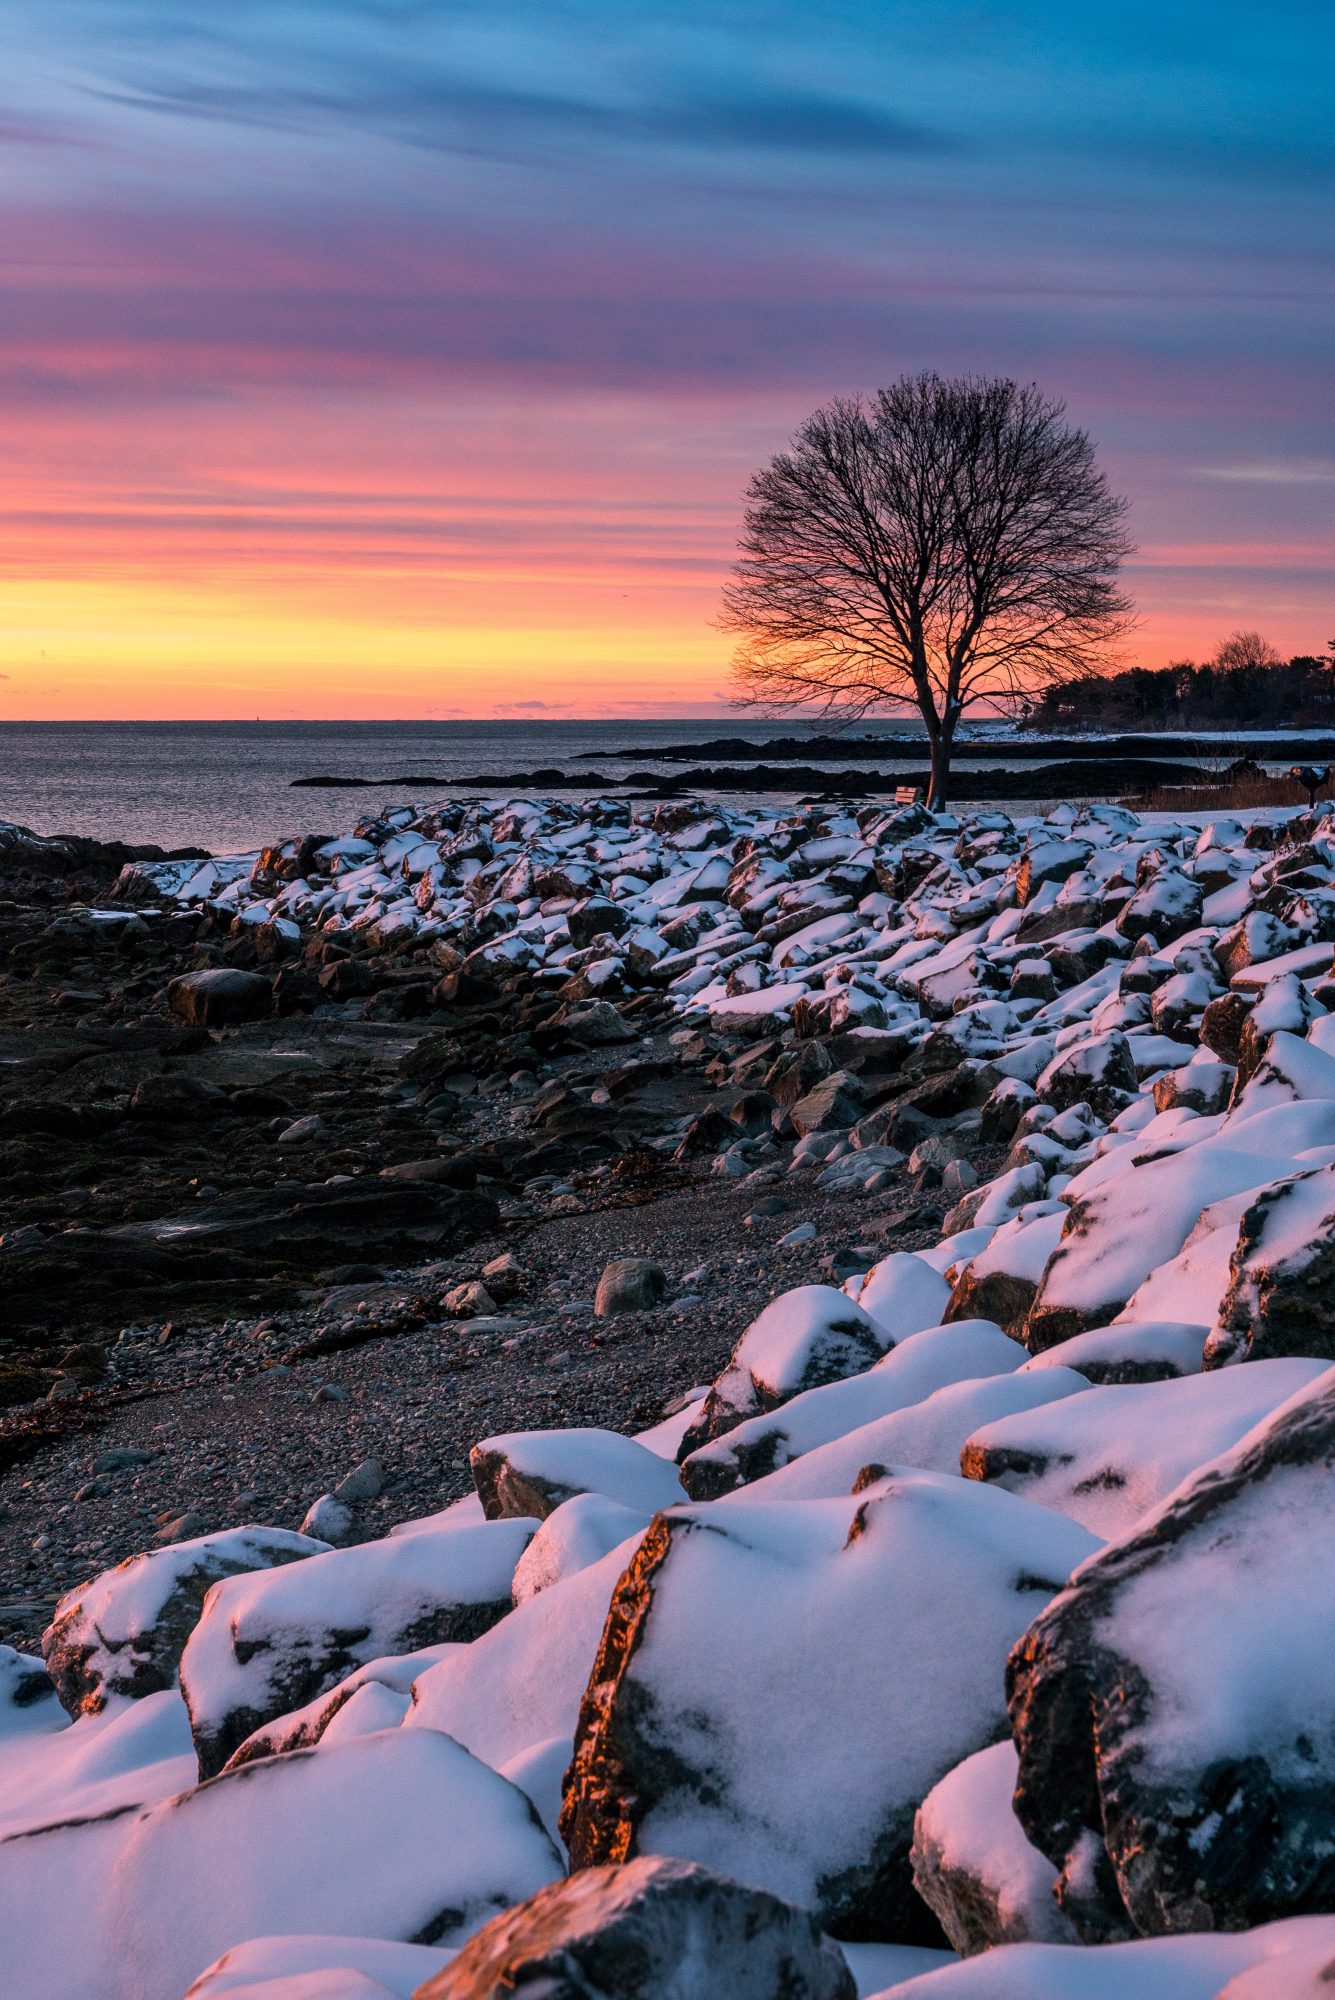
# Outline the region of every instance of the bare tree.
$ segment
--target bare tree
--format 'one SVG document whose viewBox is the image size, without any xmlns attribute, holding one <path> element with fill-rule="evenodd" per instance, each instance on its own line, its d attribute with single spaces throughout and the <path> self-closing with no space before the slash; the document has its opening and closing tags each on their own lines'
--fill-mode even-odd
<svg viewBox="0 0 1335 2000">
<path fill-rule="evenodd" d="M 917 708 L 932 751 L 931 804 L 944 804 L 954 737 L 962 713 L 983 699 L 1014 707 L 1039 686 L 1093 672 L 1133 621 L 1117 572 L 1131 545 L 1124 528 L 1125 502 L 1110 492 L 1087 435 L 1066 422 L 1063 405 L 1011 380 L 946 379 L 924 372 L 864 399 L 838 399 L 805 421 L 793 442 L 751 480 L 738 561 L 724 595 L 723 627 L 740 635 L 735 665 L 743 700 L 775 712 L 813 705 L 826 716 L 850 721 L 877 710 Z"/>
<path fill-rule="evenodd" d="M 1239 629 L 1230 634 L 1216 649 L 1210 664 L 1218 671 L 1258 671 L 1284 664 L 1280 652 L 1257 631 Z"/>
</svg>

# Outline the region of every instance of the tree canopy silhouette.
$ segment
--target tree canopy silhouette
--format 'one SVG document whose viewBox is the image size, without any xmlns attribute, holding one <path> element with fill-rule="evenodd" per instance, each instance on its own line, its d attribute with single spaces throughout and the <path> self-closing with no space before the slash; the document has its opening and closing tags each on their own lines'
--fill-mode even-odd
<svg viewBox="0 0 1335 2000">
<path fill-rule="evenodd" d="M 932 762 L 930 802 L 944 804 L 954 737 L 961 715 L 981 700 L 1016 705 L 1039 687 L 1096 670 L 1131 623 L 1129 601 L 1119 586 L 1119 567 L 1132 547 L 1124 527 L 1126 503 L 1110 491 L 1087 434 L 1067 423 L 1063 404 L 1007 379 L 943 378 L 925 372 L 863 398 L 841 398 L 816 411 L 750 484 L 739 557 L 724 596 L 723 626 L 739 635 L 735 666 L 742 699 L 778 712 L 812 704 L 825 716 L 854 720 L 877 710 L 916 708 L 926 727 Z"/>
</svg>

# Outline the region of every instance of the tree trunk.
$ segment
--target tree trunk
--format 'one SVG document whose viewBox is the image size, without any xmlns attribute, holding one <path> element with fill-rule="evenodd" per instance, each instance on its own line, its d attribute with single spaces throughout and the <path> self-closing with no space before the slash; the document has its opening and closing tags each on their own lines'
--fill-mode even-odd
<svg viewBox="0 0 1335 2000">
<path fill-rule="evenodd" d="M 931 736 L 931 775 L 926 803 L 930 809 L 938 811 L 945 809 L 948 795 L 950 768 L 953 745 L 953 730 L 942 727 Z"/>
</svg>

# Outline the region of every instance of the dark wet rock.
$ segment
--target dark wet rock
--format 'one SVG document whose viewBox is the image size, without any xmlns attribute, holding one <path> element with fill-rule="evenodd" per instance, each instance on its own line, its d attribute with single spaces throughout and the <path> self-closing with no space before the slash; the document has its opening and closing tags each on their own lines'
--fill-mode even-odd
<svg viewBox="0 0 1335 2000">
<path fill-rule="evenodd" d="M 747 1888 L 687 1861 L 651 1855 L 622 1865 L 589 1868 L 496 1917 L 468 1942 L 451 1964 L 419 1990 L 416 2000 L 509 2000 L 509 1995 L 541 1993 L 542 2000 L 648 2000 L 670 1992 L 674 2000 L 718 2000 L 721 1993 L 752 2000 L 855 2000 L 855 1984 L 842 1953 L 824 1937 L 811 1915 L 757 1889 Z"/>
<path fill-rule="evenodd" d="M 269 980 L 259 974 L 226 967 L 217 967 L 181 975 L 169 982 L 167 993 L 171 1011 L 189 1025 L 213 1028 L 262 1019 L 271 1012 L 272 990 Z"/>
</svg>

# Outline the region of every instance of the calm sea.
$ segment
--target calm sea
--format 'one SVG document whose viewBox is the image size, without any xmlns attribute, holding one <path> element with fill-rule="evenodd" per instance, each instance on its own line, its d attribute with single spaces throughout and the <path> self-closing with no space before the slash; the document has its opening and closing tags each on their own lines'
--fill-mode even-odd
<svg viewBox="0 0 1335 2000">
<path fill-rule="evenodd" d="M 742 736 L 759 744 L 777 734 L 814 734 L 817 724 L 742 720 L 727 715 L 700 720 L 323 723 L 0 723 L 0 817 L 45 833 L 66 832 L 166 847 L 197 845 L 219 852 L 244 850 L 297 833 L 342 831 L 364 813 L 401 802 L 427 803 L 451 795 L 432 780 L 558 768 L 575 778 L 574 790 L 589 792 L 636 769 L 671 773 L 673 765 L 650 758 L 600 758 L 581 767 L 581 755 Z M 292 790 L 295 778 L 325 774 L 407 780 L 370 791 Z M 915 730 L 911 722 L 885 725 L 902 736 Z M 867 768 L 894 761 L 869 754 Z"/>
</svg>

